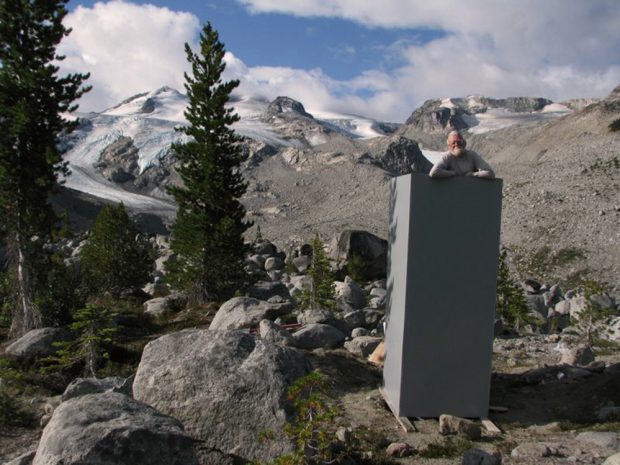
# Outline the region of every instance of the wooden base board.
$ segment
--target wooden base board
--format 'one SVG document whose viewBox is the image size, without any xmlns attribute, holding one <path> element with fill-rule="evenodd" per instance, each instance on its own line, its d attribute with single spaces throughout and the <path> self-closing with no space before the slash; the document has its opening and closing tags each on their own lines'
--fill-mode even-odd
<svg viewBox="0 0 620 465">
<path fill-rule="evenodd" d="M 417 432 L 415 425 L 406 417 L 402 417 L 398 415 L 395 409 L 386 393 L 383 388 L 378 388 L 381 395 L 390 409 L 390 410 L 399 424 L 405 432 Z M 490 435 L 497 436 L 502 434 L 501 430 L 491 421 L 487 418 L 481 418 L 482 425 Z"/>
<path fill-rule="evenodd" d="M 389 398 L 386 394 L 383 388 L 379 388 L 379 391 L 388 406 L 395 417 L 397 421 L 404 430 L 406 432 L 415 432 L 417 431 L 415 427 L 407 417 L 399 417 Z"/>
</svg>

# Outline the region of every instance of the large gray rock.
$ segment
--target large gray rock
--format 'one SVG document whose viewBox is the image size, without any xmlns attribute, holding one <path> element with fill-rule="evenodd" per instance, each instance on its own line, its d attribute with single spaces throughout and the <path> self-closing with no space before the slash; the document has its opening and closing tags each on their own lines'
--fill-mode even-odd
<svg viewBox="0 0 620 465">
<path fill-rule="evenodd" d="M 187 305 L 187 296 L 180 293 L 176 293 L 164 297 L 160 297 L 148 300 L 149 301 L 144 302 L 144 313 L 155 319 L 180 311 Z"/>
<path fill-rule="evenodd" d="M 316 324 L 308 324 L 293 334 L 297 347 L 309 350 L 319 348 L 333 348 L 339 346 L 344 341 L 346 336 L 339 330 L 331 325 L 315 323 Z"/>
<path fill-rule="evenodd" d="M 350 352 L 358 356 L 365 358 L 369 356 L 372 353 L 382 340 L 382 337 L 364 336 L 354 337 L 352 340 L 344 342 L 344 347 Z"/>
<path fill-rule="evenodd" d="M 602 465 L 620 465 L 620 453 L 616 453 L 616 454 L 610 456 L 604 461 Z"/>
<path fill-rule="evenodd" d="M 354 256 L 360 257 L 363 261 L 363 277 L 369 280 L 377 278 L 384 278 L 387 271 L 387 241 L 378 237 L 367 231 L 353 230 L 344 230 L 330 243 L 330 258 L 336 261 L 338 269 L 345 268 L 347 262 Z"/>
<path fill-rule="evenodd" d="M 327 309 L 308 309 L 301 313 L 297 317 L 297 322 L 303 325 L 315 324 L 317 323 L 335 325 L 335 318 L 333 312 Z"/>
<path fill-rule="evenodd" d="M 260 433 L 264 431 L 280 432 L 287 421 L 287 389 L 292 382 L 309 371 L 309 365 L 303 354 L 293 349 L 277 346 L 240 331 L 186 330 L 164 336 L 148 344 L 145 348 L 136 375 L 133 388 L 135 397 L 182 421 L 188 433 L 199 442 L 198 456 L 202 464 L 219 463 L 208 458 L 208 451 L 213 448 L 251 460 L 269 461 L 281 454 L 291 451 L 292 446 L 288 439 L 280 437 L 269 441 L 259 441 Z"/>
<path fill-rule="evenodd" d="M 261 300 L 267 300 L 274 296 L 279 296 L 285 299 L 290 299 L 290 294 L 288 289 L 285 285 L 280 282 L 264 281 L 259 281 L 249 288 L 248 292 L 251 297 Z"/>
<path fill-rule="evenodd" d="M 178 420 L 162 414 L 151 407 L 122 394 L 109 392 L 100 394 L 90 394 L 68 400 L 58 407 L 43 432 L 34 460 L 32 465 L 71 465 L 94 464 L 134 465 L 198 465 L 191 438 L 183 430 L 183 426 Z"/>
<path fill-rule="evenodd" d="M 267 341 L 278 345 L 294 347 L 296 343 L 291 333 L 287 330 L 283 329 L 273 322 L 265 319 L 260 322 L 259 327 L 259 333 L 262 338 Z"/>
<path fill-rule="evenodd" d="M 347 276 L 344 282 L 336 281 L 334 287 L 334 295 L 336 300 L 344 303 L 350 306 L 354 309 L 361 309 L 365 307 L 366 303 L 366 297 L 361 287 L 350 278 Z"/>
<path fill-rule="evenodd" d="M 494 451 L 490 452 L 482 449 L 476 448 L 467 450 L 464 455 L 462 460 L 461 465 L 501 465 L 502 461 L 501 455 L 498 451 Z"/>
<path fill-rule="evenodd" d="M 58 349 L 54 344 L 56 342 L 66 341 L 70 339 L 70 334 L 66 329 L 49 327 L 47 328 L 35 329 L 30 331 L 23 336 L 7 346 L 6 351 L 7 355 L 21 363 L 26 363 L 49 356 L 55 355 Z"/>
<path fill-rule="evenodd" d="M 560 364 L 565 364 L 579 366 L 585 366 L 594 361 L 595 360 L 595 356 L 592 350 L 588 345 L 582 345 L 577 347 L 570 350 L 562 355 L 560 362 Z"/>
<path fill-rule="evenodd" d="M 273 304 L 249 297 L 235 297 L 224 303 L 213 318 L 210 329 L 218 329 L 226 330 L 246 328 L 256 326 L 261 320 L 266 319 L 274 320 L 278 317 L 289 313 L 293 307 L 292 303 L 285 303 Z"/>
</svg>

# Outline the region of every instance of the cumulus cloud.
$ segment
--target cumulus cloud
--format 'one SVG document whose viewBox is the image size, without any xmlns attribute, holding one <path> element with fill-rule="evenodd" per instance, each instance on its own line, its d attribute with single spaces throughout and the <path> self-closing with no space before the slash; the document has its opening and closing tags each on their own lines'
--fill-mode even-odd
<svg viewBox="0 0 620 465">
<path fill-rule="evenodd" d="M 184 46 L 185 42 L 194 43 L 197 39 L 200 28 L 199 18 L 191 14 L 148 5 L 141 6 L 120 0 L 96 3 L 92 8 L 79 7 L 65 18 L 65 25 L 73 30 L 60 44 L 58 51 L 67 57 L 60 64 L 61 72 L 91 72 L 88 82 L 94 89 L 80 100 L 80 110 L 99 111 L 117 103 L 131 95 L 156 89 L 166 84 L 179 89 L 183 88 L 183 73 L 187 68 Z"/>
<path fill-rule="evenodd" d="M 359 101 L 354 94 L 365 80 L 363 76 L 341 86 L 350 86 L 351 95 L 335 99 L 334 106 L 355 102 L 356 108 L 369 114 L 399 120 L 405 117 L 426 98 L 480 94 L 498 97 L 516 95 L 542 96 L 557 100 L 578 97 L 603 96 L 620 82 L 620 71 L 617 51 L 620 47 L 620 6 L 616 0 L 579 0 L 568 2 L 561 0 L 515 0 L 498 2 L 486 0 L 448 0 L 429 2 L 425 0 L 323 0 L 319 2 L 312 0 L 237 0 L 254 13 L 279 13 L 310 17 L 337 17 L 357 22 L 370 28 L 429 28 L 445 31 L 445 35 L 423 45 L 413 45 L 406 42 L 395 44 L 391 51 L 399 53 L 404 64 L 390 73 L 388 87 L 371 93 L 371 97 Z"/>
<path fill-rule="evenodd" d="M 326 110 L 361 114 L 391 121 L 402 121 L 426 99 L 479 94 L 495 97 L 526 95 L 546 97 L 558 101 L 569 98 L 604 96 L 620 82 L 620 61 L 616 52 L 620 47 L 620 7 L 617 0 L 572 0 L 508 0 L 500 2 L 488 0 L 436 0 L 320 0 L 236 0 L 253 13 L 278 13 L 309 17 L 337 17 L 356 22 L 370 28 L 399 28 L 403 33 L 399 42 L 384 45 L 390 68 L 376 66 L 349 80 L 337 80 L 321 69 L 304 70 L 285 67 L 247 66 L 231 50 L 226 55 L 226 79 L 241 79 L 237 93 L 271 99 L 283 94 L 301 101 L 308 110 Z M 195 46 L 200 28 L 200 20 L 192 14 L 149 5 L 136 5 L 123 0 L 96 3 L 92 8 L 79 7 L 66 17 L 66 25 L 74 30 L 62 43 L 59 51 L 68 57 L 61 65 L 62 72 L 90 72 L 93 91 L 82 99 L 81 110 L 100 110 L 118 103 L 130 95 L 168 85 L 181 90 L 187 65 L 183 47 L 185 41 Z M 433 29 L 444 32 L 428 43 L 418 41 L 416 28 Z M 338 52 L 357 60 L 362 52 L 352 47 Z"/>
</svg>

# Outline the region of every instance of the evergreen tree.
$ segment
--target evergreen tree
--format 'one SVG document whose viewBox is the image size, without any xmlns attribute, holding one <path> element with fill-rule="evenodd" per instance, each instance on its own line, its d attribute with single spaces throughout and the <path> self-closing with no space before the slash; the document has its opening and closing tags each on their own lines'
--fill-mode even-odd
<svg viewBox="0 0 620 465">
<path fill-rule="evenodd" d="M 512 329 L 518 332 L 522 328 L 524 324 L 536 324 L 535 320 L 529 313 L 529 308 L 522 289 L 515 282 L 510 273 L 507 263 L 507 250 L 501 250 L 497 280 L 496 307 L 498 314 L 511 330 Z"/>
<path fill-rule="evenodd" d="M 95 303 L 88 303 L 85 307 L 77 311 L 71 329 L 75 336 L 73 340 L 56 343 L 59 349 L 56 355 L 43 360 L 49 364 L 43 371 L 50 371 L 68 369 L 80 364 L 84 364 L 84 377 L 96 377 L 97 370 L 103 362 L 110 357 L 104 346 L 111 344 L 117 331 L 114 321 L 116 314 L 106 306 Z"/>
<path fill-rule="evenodd" d="M 230 296 L 246 279 L 243 263 L 247 250 L 242 235 L 252 224 L 244 221 L 245 209 L 239 200 L 246 190 L 247 185 L 240 172 L 240 166 L 245 157 L 241 150 L 240 139 L 229 126 L 240 119 L 227 105 L 231 92 L 240 82 L 235 80 L 222 83 L 221 76 L 225 68 L 224 57 L 225 51 L 216 31 L 207 23 L 202 30 L 199 54 L 194 53 L 186 43 L 185 50 L 192 69 L 192 76 L 185 74 L 187 92 L 189 104 L 185 112 L 189 125 L 178 130 L 191 138 L 188 142 L 173 145 L 173 149 L 179 161 L 178 173 L 183 181 L 183 186 L 168 188 L 178 204 L 177 216 L 172 232 L 171 247 L 179 258 L 169 269 L 169 276 L 173 283 L 186 290 L 198 301 L 203 301 Z"/>
<path fill-rule="evenodd" d="M 0 0 L 0 210 L 2 217 L 0 232 L 8 250 L 14 300 L 10 334 L 16 337 L 41 324 L 41 315 L 35 304 L 35 290 L 45 278 L 45 254 L 43 246 L 50 236 L 56 220 L 48 200 L 49 194 L 57 188 L 59 174 L 68 172 L 58 149 L 58 134 L 72 130 L 77 123 L 64 120 L 60 114 L 76 110 L 73 102 L 90 88 L 81 86 L 88 75 L 74 74 L 63 77 L 57 77 L 58 67 L 53 63 L 64 59 L 56 54 L 56 46 L 70 31 L 63 26 L 62 21 L 67 12 L 65 8 L 66 0 Z"/>
<path fill-rule="evenodd" d="M 107 292 L 117 297 L 124 290 L 142 287 L 148 280 L 152 271 L 154 262 L 153 250 L 150 244 L 138 230 L 128 215 L 122 203 L 115 206 L 108 205 L 104 207 L 99 214 L 91 231 L 88 241 L 80 252 L 82 272 L 86 286 L 91 295 L 101 296 Z"/>
<path fill-rule="evenodd" d="M 323 247 L 323 243 L 317 235 L 312 242 L 313 257 L 308 273 L 312 280 L 312 284 L 310 288 L 303 291 L 300 301 L 300 306 L 305 309 L 311 308 L 314 309 L 322 308 L 327 309 L 334 309 L 336 305 L 334 298 L 334 286 L 335 284 L 328 258 Z"/>
</svg>

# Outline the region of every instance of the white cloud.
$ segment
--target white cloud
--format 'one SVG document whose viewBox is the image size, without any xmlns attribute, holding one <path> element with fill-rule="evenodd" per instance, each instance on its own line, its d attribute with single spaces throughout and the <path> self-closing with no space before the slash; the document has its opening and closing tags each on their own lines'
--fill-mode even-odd
<svg viewBox="0 0 620 465">
<path fill-rule="evenodd" d="M 340 86 L 350 90 L 351 96 L 337 98 L 333 105 L 354 104 L 358 111 L 394 120 L 402 120 L 427 98 L 481 94 L 497 97 L 520 95 L 542 96 L 556 100 L 578 97 L 604 96 L 620 82 L 620 3 L 616 0 L 573 0 L 569 2 L 562 0 L 505 0 L 500 2 L 488 0 L 436 0 L 431 2 L 425 0 L 323 0 L 319 2 L 312 0 L 237 0 L 255 13 L 277 12 L 299 16 L 336 17 L 354 21 L 372 28 L 435 28 L 448 34 L 423 45 L 394 44 L 405 64 L 391 73 L 386 83 L 385 76 L 381 73 L 380 85 L 373 85 L 368 73 Z M 366 85 L 366 90 L 381 89 L 374 96 L 360 101 L 353 94 Z"/>
<path fill-rule="evenodd" d="M 59 53 L 66 55 L 66 59 L 60 63 L 61 72 L 91 72 L 88 82 L 94 89 L 80 100 L 80 111 L 99 111 L 117 103 L 133 94 L 154 90 L 165 84 L 183 90 L 183 73 L 187 66 L 184 50 L 184 42 L 192 43 L 196 41 L 200 26 L 198 18 L 191 14 L 148 5 L 141 6 L 118 0 L 97 3 L 91 8 L 79 7 L 65 18 L 65 26 L 72 28 L 71 34 L 65 38 L 59 47 Z"/>
<path fill-rule="evenodd" d="M 402 41 L 385 45 L 391 65 L 400 64 L 390 70 L 370 69 L 348 81 L 337 81 L 322 69 L 305 70 L 282 67 L 248 67 L 230 51 L 226 56 L 227 67 L 225 79 L 240 78 L 239 93 L 272 99 L 282 94 L 301 101 L 308 110 L 328 110 L 361 114 L 392 121 L 404 121 L 425 99 L 478 94 L 499 97 L 522 95 L 547 97 L 557 101 L 569 98 L 604 96 L 620 82 L 620 3 L 616 0 L 545 0 L 504 0 L 500 2 L 489 0 L 381 0 L 295 0 L 237 0 L 255 13 L 274 12 L 303 16 L 341 17 L 373 28 L 435 28 L 446 33 L 427 43 L 420 43 L 417 30 L 403 31 Z M 74 30 L 62 43 L 58 51 L 68 57 L 61 64 L 61 72 L 92 72 L 88 82 L 95 88 L 81 100 L 81 110 L 102 110 L 135 93 L 149 91 L 166 84 L 183 91 L 183 73 L 187 68 L 183 43 L 196 43 L 200 26 L 199 19 L 192 14 L 149 5 L 138 5 L 120 0 L 96 3 L 92 8 L 79 7 L 66 17 L 66 25 Z M 358 57 L 361 51 L 341 47 L 342 53 Z"/>
</svg>

